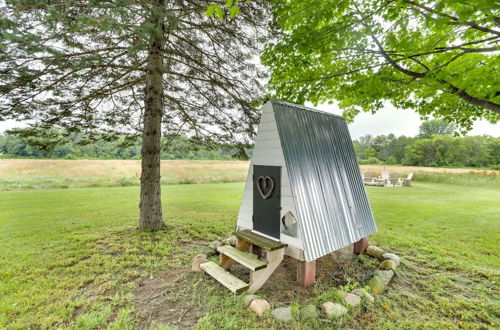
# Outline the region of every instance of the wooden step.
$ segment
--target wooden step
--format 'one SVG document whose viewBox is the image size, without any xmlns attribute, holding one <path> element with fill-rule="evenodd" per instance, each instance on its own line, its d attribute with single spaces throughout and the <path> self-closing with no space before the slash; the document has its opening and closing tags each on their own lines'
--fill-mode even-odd
<svg viewBox="0 0 500 330">
<path fill-rule="evenodd" d="M 265 250 L 272 251 L 277 250 L 283 248 L 288 245 L 268 238 L 260 235 L 249 230 L 243 230 L 233 233 L 238 237 L 249 242 L 254 245 L 258 246 Z"/>
<path fill-rule="evenodd" d="M 225 245 L 217 248 L 220 253 L 225 255 L 244 266 L 253 271 L 259 270 L 267 267 L 267 264 L 263 261 L 259 260 L 255 255 L 237 249 L 229 245 Z"/>
<path fill-rule="evenodd" d="M 211 261 L 200 264 L 200 268 L 204 270 L 208 274 L 234 293 L 239 293 L 248 289 L 249 285 L 230 273 L 225 270 L 215 263 Z"/>
</svg>

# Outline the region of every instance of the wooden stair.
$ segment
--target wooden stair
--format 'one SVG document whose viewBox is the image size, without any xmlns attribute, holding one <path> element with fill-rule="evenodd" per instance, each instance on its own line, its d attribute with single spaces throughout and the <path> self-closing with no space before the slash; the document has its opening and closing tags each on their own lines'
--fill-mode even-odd
<svg viewBox="0 0 500 330">
<path fill-rule="evenodd" d="M 260 235 L 250 230 L 243 230 L 241 231 L 234 232 L 235 236 L 252 244 L 260 247 L 265 250 L 272 251 L 280 249 L 285 247 L 288 245 L 277 241 L 275 241 L 266 237 Z"/>
<path fill-rule="evenodd" d="M 264 262 L 258 259 L 256 255 L 245 252 L 228 245 L 217 248 L 218 252 L 228 257 L 238 263 L 246 267 L 252 271 L 260 270 L 267 267 L 267 263 Z"/>
<path fill-rule="evenodd" d="M 211 261 L 199 265 L 204 271 L 218 281 L 232 292 L 235 293 L 239 293 L 248 289 L 250 285 L 244 282 L 215 263 Z"/>
<path fill-rule="evenodd" d="M 238 240 L 236 248 L 227 245 L 216 248 L 220 254 L 220 266 L 211 261 L 201 264 L 200 268 L 234 293 L 239 293 L 246 290 L 251 293 L 255 292 L 263 286 L 267 280 L 282 261 L 284 256 L 284 249 L 287 245 L 262 236 L 249 230 L 234 232 Z M 250 270 L 250 284 L 246 283 L 227 271 L 234 263 L 239 263 Z M 263 250 L 265 255 L 264 260 L 260 260 L 256 255 L 252 253 L 254 246 L 258 247 Z"/>
</svg>

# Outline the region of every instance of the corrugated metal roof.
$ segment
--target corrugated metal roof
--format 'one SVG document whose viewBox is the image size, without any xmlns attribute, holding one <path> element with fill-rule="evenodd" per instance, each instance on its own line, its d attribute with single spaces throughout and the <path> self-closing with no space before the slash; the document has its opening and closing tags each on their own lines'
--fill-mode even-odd
<svg viewBox="0 0 500 330">
<path fill-rule="evenodd" d="M 306 260 L 311 261 L 355 242 L 376 232 L 376 227 L 364 186 L 345 119 L 339 116 L 276 100 L 270 100 L 273 107 L 292 190 L 295 201 L 299 226 L 303 238 Z"/>
</svg>

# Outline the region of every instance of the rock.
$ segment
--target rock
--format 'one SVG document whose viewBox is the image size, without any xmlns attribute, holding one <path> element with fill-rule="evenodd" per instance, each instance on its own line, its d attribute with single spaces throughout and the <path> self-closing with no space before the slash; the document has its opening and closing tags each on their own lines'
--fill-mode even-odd
<svg viewBox="0 0 500 330">
<path fill-rule="evenodd" d="M 263 299 L 255 299 L 250 303 L 249 308 L 257 314 L 257 315 L 262 316 L 266 310 L 270 310 L 271 308 L 270 303 Z"/>
<path fill-rule="evenodd" d="M 369 255 L 379 259 L 383 259 L 382 255 L 386 253 L 381 249 L 375 246 L 371 246 L 371 245 L 366 248 L 366 253 Z"/>
<path fill-rule="evenodd" d="M 380 264 L 379 269 L 384 270 L 391 270 L 395 271 L 397 267 L 395 262 L 392 260 L 385 260 Z"/>
<path fill-rule="evenodd" d="M 306 320 L 312 318 L 316 319 L 318 316 L 317 310 L 315 305 L 306 305 L 306 306 L 301 309 L 300 309 L 299 313 L 301 321 L 302 320 Z"/>
<path fill-rule="evenodd" d="M 259 296 L 251 294 L 247 294 L 243 296 L 242 299 L 245 305 L 245 307 L 248 307 L 254 299 L 259 299 Z"/>
<path fill-rule="evenodd" d="M 223 240 L 222 239 L 222 244 L 225 245 L 230 245 L 234 247 L 235 247 L 237 243 L 237 239 L 235 235 L 231 236 Z"/>
<path fill-rule="evenodd" d="M 375 272 L 375 276 L 379 277 L 386 286 L 388 285 L 394 275 L 394 271 L 392 270 L 378 270 L 376 271 Z"/>
<path fill-rule="evenodd" d="M 204 257 L 197 258 L 195 257 L 192 262 L 192 271 L 195 272 L 203 272 L 203 271 L 200 267 L 201 264 L 210 261 L 206 258 L 202 258 Z"/>
<path fill-rule="evenodd" d="M 351 293 L 343 292 L 345 291 L 340 291 L 339 293 L 342 297 L 344 302 L 352 307 L 356 307 L 356 306 L 360 305 L 361 301 L 361 297 L 357 295 Z"/>
<path fill-rule="evenodd" d="M 346 314 L 347 312 L 347 308 L 339 304 L 331 302 L 327 302 L 322 305 L 322 308 L 324 312 L 327 316 L 329 318 L 335 318 L 340 317 Z"/>
<path fill-rule="evenodd" d="M 215 240 L 215 241 L 210 242 L 209 244 L 209 248 L 217 252 L 217 248 L 223 245 L 222 244 L 220 241 Z"/>
<path fill-rule="evenodd" d="M 360 288 L 353 290 L 351 293 L 356 295 L 362 298 L 363 300 L 368 301 L 372 303 L 375 301 L 374 297 L 363 288 Z"/>
<path fill-rule="evenodd" d="M 205 258 L 206 260 L 207 256 L 206 254 L 197 254 L 193 259 L 193 260 L 199 258 Z"/>
<path fill-rule="evenodd" d="M 276 319 L 282 321 L 291 321 L 293 318 L 291 309 L 288 307 L 281 307 L 283 308 L 278 308 L 274 309 L 271 313 L 274 317 Z"/>
<path fill-rule="evenodd" d="M 379 295 L 383 294 L 384 290 L 385 290 L 385 286 L 380 277 L 376 276 L 375 276 L 369 280 L 368 285 L 373 293 Z"/>
<path fill-rule="evenodd" d="M 216 254 L 216 251 L 215 251 L 207 246 L 203 246 L 200 248 L 200 252 L 203 254 L 208 255 L 206 256 L 211 256 Z"/>
<path fill-rule="evenodd" d="M 396 265 L 396 267 L 399 267 L 400 263 L 400 257 L 397 255 L 393 253 L 384 253 L 382 257 L 385 260 L 393 260 Z"/>
</svg>

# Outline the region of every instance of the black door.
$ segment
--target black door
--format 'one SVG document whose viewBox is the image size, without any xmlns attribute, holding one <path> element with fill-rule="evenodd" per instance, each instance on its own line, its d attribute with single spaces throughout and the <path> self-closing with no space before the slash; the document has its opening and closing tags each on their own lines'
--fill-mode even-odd
<svg viewBox="0 0 500 330">
<path fill-rule="evenodd" d="M 254 230 L 272 237 L 280 239 L 280 216 L 281 204 L 280 200 L 281 186 L 281 167 L 277 166 L 273 166 L 253 165 L 253 228 Z"/>
</svg>

